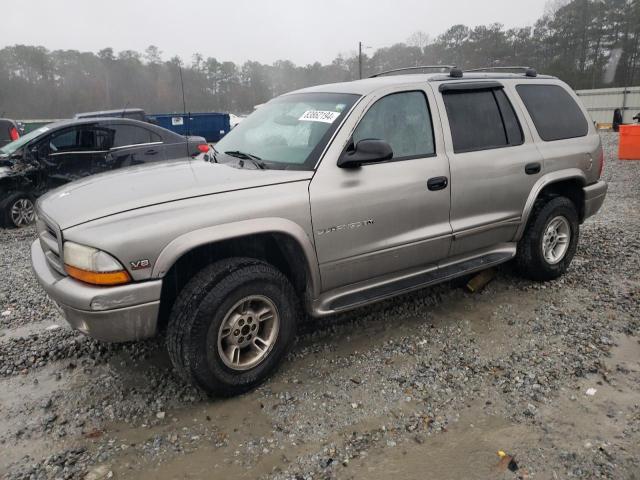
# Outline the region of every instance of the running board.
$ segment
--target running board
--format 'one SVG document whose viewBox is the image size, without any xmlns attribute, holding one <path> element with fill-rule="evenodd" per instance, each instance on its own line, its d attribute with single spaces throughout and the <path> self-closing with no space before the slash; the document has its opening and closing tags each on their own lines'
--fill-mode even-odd
<svg viewBox="0 0 640 480">
<path fill-rule="evenodd" d="M 449 280 L 464 275 L 485 269 L 509 261 L 515 256 L 516 250 L 515 244 L 507 244 L 501 248 L 492 250 L 483 254 L 456 260 L 450 260 L 429 268 L 412 274 L 381 281 L 365 285 L 352 285 L 335 290 L 324 295 L 314 303 L 313 314 L 319 316 L 341 312 L 352 309 Z"/>
</svg>

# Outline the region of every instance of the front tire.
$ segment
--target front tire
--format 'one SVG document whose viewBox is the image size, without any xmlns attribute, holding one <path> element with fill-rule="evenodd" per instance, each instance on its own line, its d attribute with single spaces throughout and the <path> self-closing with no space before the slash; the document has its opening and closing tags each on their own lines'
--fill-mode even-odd
<svg viewBox="0 0 640 480">
<path fill-rule="evenodd" d="M 186 381 L 194 384 L 212 396 L 231 396 L 243 393 L 262 383 L 278 366 L 294 340 L 299 308 L 296 293 L 287 278 L 279 271 L 269 264 L 249 258 L 233 258 L 217 262 L 203 269 L 183 288 L 175 303 L 170 316 L 167 334 L 167 345 L 170 357 L 179 375 Z"/>
<path fill-rule="evenodd" d="M 518 270 L 524 277 L 539 281 L 551 280 L 557 278 L 566 272 L 576 252 L 579 236 L 579 223 L 576 208 L 572 201 L 565 197 L 555 197 L 550 199 L 540 199 L 536 201 L 532 214 L 524 234 L 518 245 L 516 263 Z"/>
<path fill-rule="evenodd" d="M 22 228 L 32 224 L 35 220 L 35 207 L 33 198 L 27 194 L 23 193 L 17 193 L 8 197 L 3 204 L 2 212 L 4 217 L 3 220 L 4 225 L 8 227 Z"/>
</svg>

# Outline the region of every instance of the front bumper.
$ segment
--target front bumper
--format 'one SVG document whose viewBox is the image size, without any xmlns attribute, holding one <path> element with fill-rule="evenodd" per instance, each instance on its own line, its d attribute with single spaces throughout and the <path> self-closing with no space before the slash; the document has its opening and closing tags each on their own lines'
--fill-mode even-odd
<svg viewBox="0 0 640 480">
<path fill-rule="evenodd" d="M 608 188 L 608 184 L 603 181 L 598 181 L 598 182 L 583 188 L 584 196 L 584 211 L 583 220 L 585 220 L 591 216 L 595 215 L 601 207 L 605 199 Z"/>
<path fill-rule="evenodd" d="M 67 321 L 73 328 L 101 341 L 114 342 L 121 342 L 137 340 L 154 336 L 156 332 L 160 301 L 162 281 L 158 280 L 135 283 L 121 286 L 107 287 L 91 286 L 60 274 L 50 266 L 41 247 L 39 240 L 35 240 L 31 247 L 31 260 L 33 270 L 38 281 L 47 293 L 61 307 Z"/>
</svg>

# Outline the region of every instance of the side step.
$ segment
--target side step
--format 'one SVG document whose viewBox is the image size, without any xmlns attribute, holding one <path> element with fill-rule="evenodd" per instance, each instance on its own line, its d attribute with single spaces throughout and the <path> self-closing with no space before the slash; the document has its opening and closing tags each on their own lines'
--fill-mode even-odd
<svg viewBox="0 0 640 480">
<path fill-rule="evenodd" d="M 425 271 L 384 282 L 377 282 L 369 287 L 343 288 L 339 291 L 329 292 L 328 296 L 316 303 L 314 310 L 314 315 L 325 315 L 344 311 L 419 289 L 491 267 L 508 261 L 515 256 L 515 244 L 492 251 L 485 254 L 455 261 L 450 261 Z"/>
</svg>

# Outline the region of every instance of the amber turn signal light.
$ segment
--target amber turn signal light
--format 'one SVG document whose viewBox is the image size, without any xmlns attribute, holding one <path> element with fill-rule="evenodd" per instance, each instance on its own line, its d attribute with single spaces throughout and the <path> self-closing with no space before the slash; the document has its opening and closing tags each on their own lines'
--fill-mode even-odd
<svg viewBox="0 0 640 480">
<path fill-rule="evenodd" d="M 123 270 L 108 272 L 93 272 L 81 269 L 65 264 L 65 269 L 69 276 L 80 281 L 90 284 L 97 285 L 110 286 L 130 283 L 131 278 L 127 271 Z"/>
</svg>

